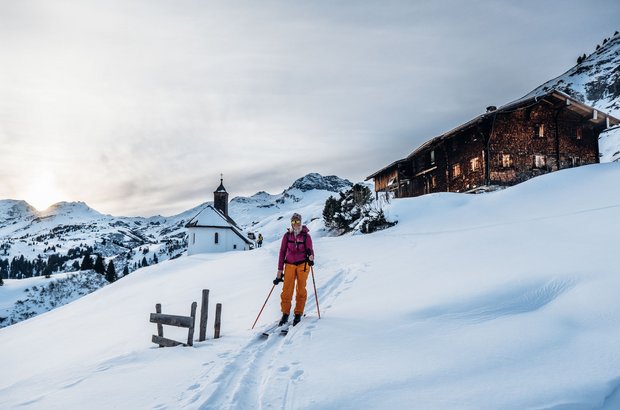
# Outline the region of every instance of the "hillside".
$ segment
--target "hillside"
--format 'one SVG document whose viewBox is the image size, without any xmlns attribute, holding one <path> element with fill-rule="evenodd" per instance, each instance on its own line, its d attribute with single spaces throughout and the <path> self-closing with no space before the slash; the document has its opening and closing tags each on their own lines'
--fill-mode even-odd
<svg viewBox="0 0 620 410">
<path fill-rule="evenodd" d="M 0 380 L 0 408 L 9 408 L 101 408 L 190 408 L 213 409 L 256 408 L 371 409 L 402 408 L 405 402 L 420 408 L 481 409 L 612 409 L 620 406 L 620 358 L 616 353 L 620 338 L 620 299 L 616 296 L 620 283 L 615 261 L 616 235 L 620 218 L 619 163 L 573 168 L 535 178 L 517 186 L 485 195 L 437 194 L 395 201 L 385 211 L 400 222 L 396 227 L 368 235 L 316 238 L 316 280 L 322 317 L 318 319 L 311 284 L 305 319 L 287 337 L 273 336 L 263 341 L 256 334 L 279 316 L 278 291 L 274 292 L 255 330 L 251 326 L 272 285 L 276 266 L 277 242 L 251 252 L 184 257 L 141 269 L 128 277 L 58 309 L 0 330 L 0 360 L 5 370 Z M 203 288 L 211 289 L 211 303 L 223 302 L 222 339 L 196 343 L 194 348 L 158 348 L 149 341 L 157 326 L 147 321 L 155 303 L 162 303 L 164 313 L 187 314 Z M 184 332 L 165 327 L 165 335 L 182 340 Z M 213 313 L 211 309 L 208 335 L 212 337 Z M 288 221 L 281 220 L 280 232 Z"/>
<path fill-rule="evenodd" d="M 596 50 L 588 55 L 584 54 L 583 60 L 561 75 L 546 82 L 527 94 L 524 98 L 541 95 L 552 89 L 558 89 L 574 98 L 615 117 L 620 119 L 620 34 L 616 31 L 613 36 L 604 39 L 602 43 L 596 46 Z M 615 129 L 602 133 L 599 140 L 599 147 L 601 155 L 601 162 L 610 162 L 620 160 L 620 126 Z"/>
<path fill-rule="evenodd" d="M 616 32 L 613 36 L 604 40 L 602 44 L 597 46 L 595 51 L 588 55 L 579 63 L 561 75 L 541 85 L 528 94 L 527 97 L 544 94 L 552 89 L 557 89 L 580 101 L 616 116 L 620 113 L 620 33 Z"/>
</svg>

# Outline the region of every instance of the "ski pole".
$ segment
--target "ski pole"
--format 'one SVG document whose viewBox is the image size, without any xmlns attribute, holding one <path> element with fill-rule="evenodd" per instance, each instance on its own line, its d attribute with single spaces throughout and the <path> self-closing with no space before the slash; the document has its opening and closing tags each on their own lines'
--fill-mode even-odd
<svg viewBox="0 0 620 410">
<path fill-rule="evenodd" d="M 318 298 L 318 296 L 316 288 L 314 273 L 313 266 L 311 266 L 311 270 L 313 283 L 314 289 L 315 297 L 317 308 L 318 315 L 319 319 L 321 318 L 320 313 Z"/>
<path fill-rule="evenodd" d="M 274 289 L 276 285 L 277 284 L 274 284 L 271 289 L 264 304 L 259 313 L 252 327 L 253 330 L 257 322 L 262 312 Z"/>
</svg>

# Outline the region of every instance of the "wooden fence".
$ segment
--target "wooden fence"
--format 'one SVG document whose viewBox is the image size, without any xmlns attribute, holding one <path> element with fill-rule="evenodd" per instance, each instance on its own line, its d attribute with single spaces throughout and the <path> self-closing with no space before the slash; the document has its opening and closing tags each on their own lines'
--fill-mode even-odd
<svg viewBox="0 0 620 410">
<path fill-rule="evenodd" d="M 152 342 L 157 344 L 161 347 L 170 347 L 182 345 L 185 346 L 193 346 L 193 341 L 196 315 L 197 303 L 193 302 L 191 306 L 191 311 L 190 316 L 182 316 L 166 314 L 162 314 L 161 309 L 161 304 L 156 304 L 156 313 L 150 313 L 150 323 L 157 323 L 157 335 L 152 335 Z M 206 332 L 208 313 L 209 289 L 203 289 L 202 294 L 202 298 L 199 333 L 199 342 L 206 340 Z M 188 334 L 187 343 L 180 342 L 170 339 L 164 337 L 163 325 L 173 326 L 185 328 L 188 328 Z M 221 318 L 221 313 L 222 307 L 221 303 L 217 303 L 214 330 L 214 339 L 220 338 Z"/>
</svg>

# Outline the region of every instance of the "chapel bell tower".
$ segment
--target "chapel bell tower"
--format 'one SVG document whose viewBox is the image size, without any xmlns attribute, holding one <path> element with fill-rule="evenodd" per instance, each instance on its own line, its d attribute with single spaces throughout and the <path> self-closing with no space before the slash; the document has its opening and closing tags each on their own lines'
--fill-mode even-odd
<svg viewBox="0 0 620 410">
<path fill-rule="evenodd" d="M 228 194 L 223 184 L 223 176 L 221 173 L 221 182 L 219 186 L 214 193 L 214 205 L 215 209 L 219 210 L 223 215 L 228 216 Z"/>
</svg>

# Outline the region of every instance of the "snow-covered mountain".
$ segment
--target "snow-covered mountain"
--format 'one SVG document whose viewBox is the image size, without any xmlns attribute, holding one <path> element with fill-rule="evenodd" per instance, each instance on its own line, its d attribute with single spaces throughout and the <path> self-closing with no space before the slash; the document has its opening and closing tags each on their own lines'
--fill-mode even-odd
<svg viewBox="0 0 620 410">
<path fill-rule="evenodd" d="M 524 98 L 542 95 L 552 89 L 558 89 L 574 98 L 615 117 L 620 119 L 620 33 L 616 31 L 612 37 L 604 39 L 603 43 L 596 46 L 596 50 L 592 53 L 579 58 L 579 63 L 561 75 L 541 85 L 528 94 Z M 620 160 L 620 126 L 601 134 L 599 141 L 599 148 L 601 156 L 601 162 L 610 162 Z"/>
<path fill-rule="evenodd" d="M 368 235 L 316 238 L 314 274 L 321 315 L 319 320 L 313 285 L 309 279 L 306 318 L 285 337 L 276 334 L 262 340 L 258 334 L 280 316 L 279 289 L 274 290 L 254 330 L 250 328 L 273 285 L 279 244 L 275 241 L 253 251 L 189 256 L 149 266 L 72 303 L 0 330 L 0 408 L 61 409 L 85 408 L 176 409 L 374 409 L 397 408 L 444 409 L 617 409 L 620 405 L 620 304 L 616 254 L 620 215 L 620 163 L 606 163 L 568 169 L 538 177 L 516 186 L 484 195 L 442 193 L 393 201 L 384 211 L 400 223 L 393 228 Z M 211 289 L 207 341 L 194 343 L 194 347 L 158 348 L 150 341 L 157 328 L 148 318 L 159 302 L 165 314 L 187 315 L 204 288 Z M 213 340 L 214 303 L 222 303 L 222 338 Z M 165 337 L 186 341 L 187 330 L 164 326 Z"/>
<path fill-rule="evenodd" d="M 582 102 L 615 116 L 620 115 L 620 33 L 616 32 L 613 36 L 604 40 L 602 44 L 597 46 L 595 51 L 587 56 L 576 65 L 561 75 L 541 85 L 528 94 L 527 97 L 531 97 L 545 94 L 552 89 L 557 89 Z"/>
<path fill-rule="evenodd" d="M 37 210 L 25 201 L 21 200 L 0 200 L 0 227 L 17 223 L 21 221 L 31 221 L 36 218 L 37 218 L 38 214 Z"/>
</svg>

